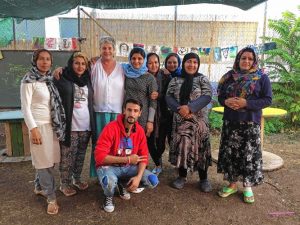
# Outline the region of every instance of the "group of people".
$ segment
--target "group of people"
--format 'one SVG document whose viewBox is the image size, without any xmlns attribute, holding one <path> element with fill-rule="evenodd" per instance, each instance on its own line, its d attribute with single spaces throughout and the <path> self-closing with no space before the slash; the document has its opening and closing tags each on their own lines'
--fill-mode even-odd
<svg viewBox="0 0 300 225">
<path fill-rule="evenodd" d="M 159 184 L 158 175 L 163 171 L 162 158 L 167 142 L 169 146 L 169 162 L 177 168 L 178 176 L 172 183 L 172 187 L 183 190 L 189 172 L 198 171 L 200 191 L 212 192 L 212 186 L 208 178 L 208 169 L 211 164 L 211 152 L 208 113 L 208 106 L 212 97 L 211 85 L 207 77 L 199 73 L 200 59 L 196 53 L 187 53 L 182 60 L 176 53 L 169 54 L 165 60 L 164 68 L 160 70 L 160 57 L 155 53 L 146 54 L 143 48 L 135 47 L 129 52 L 129 63 L 121 64 L 115 60 L 116 44 L 113 38 L 109 36 L 100 38 L 100 57 L 91 63 L 83 52 L 75 52 L 71 56 L 66 67 L 57 69 L 51 74 L 53 60 L 51 52 L 45 49 L 35 50 L 32 59 L 32 68 L 23 78 L 21 84 L 21 103 L 25 121 L 30 132 L 30 147 L 33 164 L 36 170 L 35 186 L 34 193 L 46 197 L 48 203 L 47 214 L 57 214 L 59 210 L 55 192 L 54 166 L 59 163 L 60 179 L 60 191 L 66 196 L 71 196 L 88 188 L 88 183 L 80 178 L 88 144 L 92 141 L 92 151 L 90 165 L 90 177 L 97 177 L 104 193 L 103 209 L 107 212 L 113 212 L 115 208 L 113 198 L 117 190 L 122 199 L 129 200 L 132 192 L 138 193 L 145 187 L 155 188 Z M 254 203 L 254 196 L 251 187 L 260 183 L 263 179 L 262 168 L 262 156 L 260 146 L 260 120 L 263 108 L 270 105 L 272 101 L 272 93 L 269 78 L 258 67 L 256 53 L 250 48 L 244 48 L 238 54 L 232 69 L 221 78 L 218 88 L 218 101 L 224 108 L 224 117 L 217 170 L 230 184 L 223 187 L 218 193 L 222 198 L 238 192 L 237 182 L 242 180 L 244 201 L 248 203 Z M 155 165 L 152 171 L 148 170 L 149 153 Z"/>
</svg>

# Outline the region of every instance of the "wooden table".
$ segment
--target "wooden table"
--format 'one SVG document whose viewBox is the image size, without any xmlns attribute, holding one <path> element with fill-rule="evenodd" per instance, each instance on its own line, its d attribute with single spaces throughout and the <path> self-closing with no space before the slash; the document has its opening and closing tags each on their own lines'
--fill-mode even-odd
<svg viewBox="0 0 300 225">
<path fill-rule="evenodd" d="M 6 152 L 7 156 L 19 157 L 22 156 L 30 156 L 29 137 L 29 132 L 27 127 L 24 121 L 24 117 L 21 111 L 22 110 L 16 110 L 14 111 L 4 111 L 0 112 L 0 123 L 4 123 L 5 127 L 6 143 L 6 147 L 7 151 Z"/>
<path fill-rule="evenodd" d="M 266 171 L 272 171 L 281 168 L 283 165 L 283 160 L 281 157 L 274 154 L 270 152 L 266 151 L 263 150 L 264 136 L 264 128 L 265 118 L 277 117 L 281 117 L 287 115 L 287 111 L 283 109 L 277 108 L 267 107 L 262 110 L 261 127 L 261 145 L 263 161 L 263 170 Z M 211 109 L 215 112 L 223 114 L 224 112 L 224 107 L 215 107 Z M 218 151 L 212 151 L 212 156 L 215 161 L 217 161 L 218 157 Z"/>
</svg>

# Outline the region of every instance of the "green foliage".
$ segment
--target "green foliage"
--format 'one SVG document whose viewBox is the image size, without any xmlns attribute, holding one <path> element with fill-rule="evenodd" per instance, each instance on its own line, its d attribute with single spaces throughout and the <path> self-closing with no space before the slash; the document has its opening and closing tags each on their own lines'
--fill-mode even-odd
<svg viewBox="0 0 300 225">
<path fill-rule="evenodd" d="M 222 127 L 223 123 L 222 117 L 223 117 L 222 115 L 212 111 L 209 113 L 209 117 L 210 127 L 212 130 L 216 130 L 220 131 Z"/>
<path fill-rule="evenodd" d="M 265 134 L 276 133 L 280 133 L 285 128 L 285 124 L 283 120 L 279 120 L 278 118 L 271 118 L 266 120 L 265 121 L 264 132 Z"/>
<path fill-rule="evenodd" d="M 263 63 L 270 69 L 270 77 L 274 83 L 272 85 L 274 97 L 273 105 L 274 105 L 287 110 L 289 114 L 288 121 L 289 125 L 295 127 L 300 124 L 300 18 L 291 12 L 286 11 L 282 15 L 282 19 L 276 20 L 269 20 L 269 28 L 274 31 L 275 35 L 271 37 L 262 37 L 266 41 L 275 42 L 277 48 L 266 52 L 267 57 Z M 298 6 L 299 12 L 300 10 L 300 6 Z"/>
</svg>

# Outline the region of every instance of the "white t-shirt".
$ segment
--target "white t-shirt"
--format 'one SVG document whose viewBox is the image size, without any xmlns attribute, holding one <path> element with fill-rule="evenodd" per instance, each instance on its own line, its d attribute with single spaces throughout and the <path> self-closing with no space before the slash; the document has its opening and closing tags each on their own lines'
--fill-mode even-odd
<svg viewBox="0 0 300 225">
<path fill-rule="evenodd" d="M 122 113 L 122 106 L 124 99 L 124 84 L 125 78 L 123 70 L 121 64 L 117 63 L 114 69 L 110 75 L 107 75 L 103 67 L 100 58 L 94 66 L 92 70 L 91 77 L 92 84 L 94 91 L 94 108 L 95 112 Z"/>
<path fill-rule="evenodd" d="M 89 131 L 91 130 L 90 125 L 90 118 L 88 106 L 88 90 L 87 86 L 81 87 L 77 86 L 79 85 L 74 84 L 74 103 L 72 119 L 72 131 Z"/>
</svg>

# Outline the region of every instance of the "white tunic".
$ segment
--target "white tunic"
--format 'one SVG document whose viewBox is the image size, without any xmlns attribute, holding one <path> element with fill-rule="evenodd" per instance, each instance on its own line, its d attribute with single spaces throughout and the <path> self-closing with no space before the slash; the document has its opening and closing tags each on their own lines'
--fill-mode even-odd
<svg viewBox="0 0 300 225">
<path fill-rule="evenodd" d="M 100 58 L 94 66 L 92 70 L 91 77 L 92 84 L 94 91 L 94 108 L 95 112 L 122 113 L 122 106 L 124 99 L 124 82 L 125 78 L 123 70 L 121 64 L 117 63 L 114 69 L 111 74 L 107 75 L 103 67 Z"/>
<path fill-rule="evenodd" d="M 34 83 L 21 83 L 21 108 L 24 115 L 24 119 L 29 131 L 37 127 L 41 134 L 42 140 L 42 144 L 40 145 L 33 144 L 31 140 L 31 133 L 29 132 L 30 142 L 30 148 L 32 159 L 32 163 L 36 169 L 40 169 L 53 167 L 55 163 L 60 163 L 60 153 L 59 142 L 56 135 L 53 131 L 51 123 L 50 108 L 50 95 L 49 91 L 45 82 L 36 82 Z"/>
</svg>

